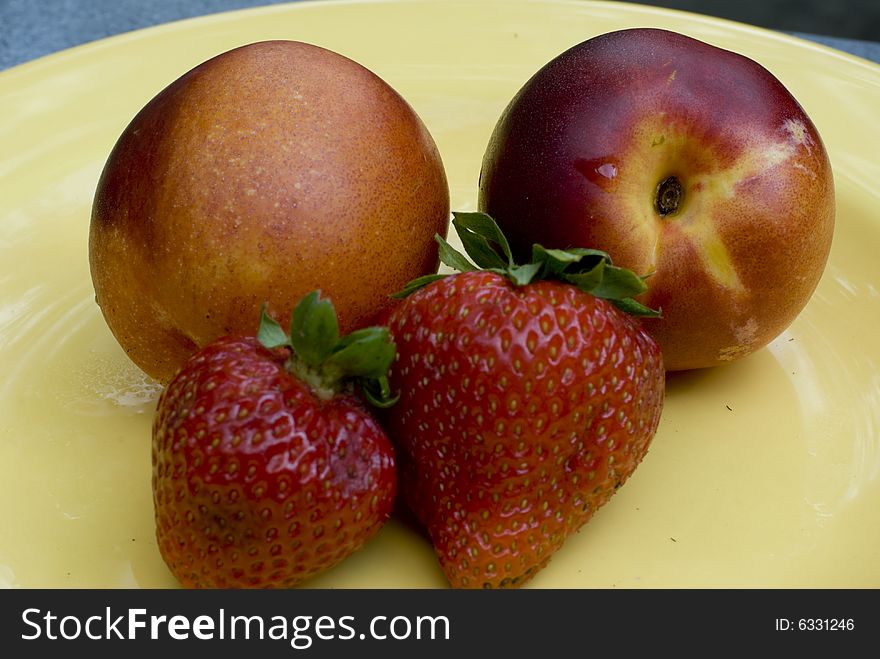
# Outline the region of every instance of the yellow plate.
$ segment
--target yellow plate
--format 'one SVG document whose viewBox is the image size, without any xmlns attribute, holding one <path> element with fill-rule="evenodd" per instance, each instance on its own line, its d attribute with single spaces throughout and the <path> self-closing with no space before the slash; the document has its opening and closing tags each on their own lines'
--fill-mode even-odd
<svg viewBox="0 0 880 659">
<path fill-rule="evenodd" d="M 158 388 L 131 366 L 107 329 L 94 301 L 86 258 L 90 203 L 102 165 L 123 127 L 156 92 L 196 64 L 232 47 L 263 39 L 301 39 L 336 50 L 373 69 L 412 103 L 436 138 L 448 170 L 453 210 L 474 209 L 480 161 L 490 132 L 505 103 L 533 72 L 567 47 L 608 30 L 649 25 L 675 30 L 752 57 L 774 72 L 807 109 L 827 144 L 837 182 L 838 223 L 829 266 L 813 299 L 791 328 L 764 350 L 728 367 L 670 377 L 666 409 L 651 451 L 631 480 L 532 582 L 535 587 L 876 587 L 880 586 L 880 346 L 880 222 L 880 130 L 880 66 L 769 31 L 688 14 L 616 3 L 475 1 L 325 2 L 275 6 L 184 21 L 103 40 L 0 73 L 0 503 L 0 585 L 35 587 L 166 587 L 175 583 L 160 558 L 154 538 L 150 483 L 150 426 Z M 367 587 L 433 587 L 445 584 L 427 541 L 394 520 L 364 550 L 309 585 Z"/>
</svg>

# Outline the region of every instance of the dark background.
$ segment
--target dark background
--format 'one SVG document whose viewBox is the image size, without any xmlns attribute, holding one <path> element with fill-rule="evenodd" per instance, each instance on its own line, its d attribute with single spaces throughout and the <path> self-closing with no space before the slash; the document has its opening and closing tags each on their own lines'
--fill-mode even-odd
<svg viewBox="0 0 880 659">
<path fill-rule="evenodd" d="M 782 31 L 800 32 L 855 39 L 880 41 L 880 0 L 650 0 L 642 3 L 715 16 Z"/>
<path fill-rule="evenodd" d="M 183 18 L 232 9 L 278 3 L 272 0 L 0 0 L 0 69 L 8 67 L 59 50 L 114 34 Z M 880 0 L 648 0 L 640 4 L 650 4 L 726 18 L 777 30 L 862 40 L 880 41 Z"/>
</svg>

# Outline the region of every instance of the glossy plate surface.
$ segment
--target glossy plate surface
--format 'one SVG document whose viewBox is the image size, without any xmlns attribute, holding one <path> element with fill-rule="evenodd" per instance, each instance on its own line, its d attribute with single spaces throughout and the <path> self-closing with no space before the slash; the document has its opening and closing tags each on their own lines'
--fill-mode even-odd
<svg viewBox="0 0 880 659">
<path fill-rule="evenodd" d="M 93 299 L 86 252 L 90 206 L 98 175 L 118 135 L 138 110 L 165 85 L 205 59 L 238 45 L 265 39 L 302 39 L 343 53 L 377 72 L 413 105 L 437 140 L 449 174 L 453 210 L 473 210 L 481 157 L 494 122 L 512 95 L 538 67 L 573 44 L 615 28 L 651 26 L 675 30 L 757 59 L 785 83 L 817 125 L 832 159 L 837 189 L 837 227 L 830 262 L 815 296 L 795 323 L 765 350 L 725 368 L 670 376 L 666 409 L 651 451 L 629 482 L 531 583 L 537 587 L 880 587 L 880 212 L 880 129 L 880 66 L 769 31 L 692 15 L 617 3 L 462 1 L 323 2 L 276 6 L 200 18 L 123 35 L 50 56 L 0 74 L 0 532 L 0 585 L 31 587 L 162 587 L 175 585 L 156 548 L 150 487 L 150 425 L 159 389 L 130 364 L 107 329 Z M 445 583 L 427 541 L 395 519 L 365 549 L 308 585 L 343 587 L 442 587 Z"/>
</svg>

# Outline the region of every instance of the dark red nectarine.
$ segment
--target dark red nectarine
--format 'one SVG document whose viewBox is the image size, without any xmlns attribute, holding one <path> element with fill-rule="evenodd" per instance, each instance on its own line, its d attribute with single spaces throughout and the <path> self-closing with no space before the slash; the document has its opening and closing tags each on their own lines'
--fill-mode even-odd
<svg viewBox="0 0 880 659">
<path fill-rule="evenodd" d="M 824 270 L 832 239 L 835 203 L 831 166 L 817 129 L 795 99 L 771 73 L 751 59 L 672 32 L 655 29 L 631 29 L 601 35 L 571 48 L 544 66 L 517 93 L 497 123 L 483 160 L 478 207 L 496 219 L 521 259 L 535 242 L 550 247 L 585 246 L 609 251 L 616 264 L 650 276 L 641 302 L 662 310 L 663 318 L 644 321 L 661 344 L 668 369 L 704 367 L 735 360 L 765 345 L 788 326 L 809 300 Z"/>
</svg>

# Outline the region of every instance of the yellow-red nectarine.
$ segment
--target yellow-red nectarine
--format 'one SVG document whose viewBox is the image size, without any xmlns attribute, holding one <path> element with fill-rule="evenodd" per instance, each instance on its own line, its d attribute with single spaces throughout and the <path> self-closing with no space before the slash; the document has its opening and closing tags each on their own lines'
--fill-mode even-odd
<svg viewBox="0 0 880 659">
<path fill-rule="evenodd" d="M 300 42 L 274 41 L 252 44 L 226 52 L 194 68 L 164 89 L 139 112 L 116 143 L 98 184 L 91 218 L 90 259 L 96 299 L 112 331 L 129 356 L 149 375 L 166 382 L 193 351 L 223 334 L 254 334 L 263 302 L 269 302 L 269 313 L 285 324 L 295 303 L 315 288 L 334 301 L 342 333 L 367 323 L 388 304 L 388 296 L 415 277 L 436 271 L 438 264 L 434 233 L 446 234 L 449 210 L 448 187 L 440 155 L 430 134 L 411 106 L 385 82 L 358 63 L 328 50 Z"/>
</svg>

